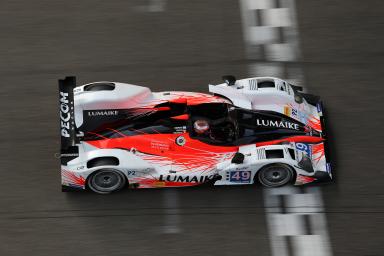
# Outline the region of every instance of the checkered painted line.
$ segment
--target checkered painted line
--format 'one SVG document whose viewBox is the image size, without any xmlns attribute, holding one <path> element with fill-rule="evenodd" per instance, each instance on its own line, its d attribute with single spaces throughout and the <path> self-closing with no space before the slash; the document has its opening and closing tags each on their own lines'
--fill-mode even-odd
<svg viewBox="0 0 384 256">
<path fill-rule="evenodd" d="M 247 57 L 250 62 L 248 73 L 252 76 L 268 76 L 279 77 L 297 85 L 303 85 L 304 77 L 301 67 L 292 63 L 300 59 L 300 51 L 295 9 L 295 0 L 239 0 L 243 27 L 243 31 Z M 290 256 L 294 255 L 305 256 L 328 256 L 332 255 L 330 243 L 326 227 L 326 219 L 323 210 L 321 193 L 320 189 L 314 188 L 302 189 L 291 187 L 264 189 L 264 198 L 272 255 L 281 256 Z"/>
<path fill-rule="evenodd" d="M 243 30 L 247 47 L 248 57 L 252 59 L 276 61 L 294 61 L 299 57 L 298 54 L 296 38 L 297 38 L 297 30 L 295 16 L 292 10 L 294 6 L 294 0 L 240 0 L 240 6 L 242 11 Z"/>
<path fill-rule="evenodd" d="M 330 249 L 329 240 L 326 229 L 326 220 L 324 215 L 320 188 L 307 188 L 307 189 L 292 187 L 285 187 L 276 189 L 268 189 L 264 190 L 264 198 L 267 216 L 267 223 L 269 227 L 270 237 L 272 240 L 272 254 L 282 256 L 302 255 L 309 256 L 328 256 L 332 255 Z"/>
<path fill-rule="evenodd" d="M 254 75 L 259 74 L 262 76 L 273 76 L 282 78 L 294 84 L 300 85 L 304 79 L 301 68 L 293 65 L 292 62 L 300 59 L 299 43 L 294 0 L 239 0 L 243 27 L 243 31 L 246 48 L 246 52 L 247 58 L 253 62 L 249 66 L 249 73 Z"/>
</svg>

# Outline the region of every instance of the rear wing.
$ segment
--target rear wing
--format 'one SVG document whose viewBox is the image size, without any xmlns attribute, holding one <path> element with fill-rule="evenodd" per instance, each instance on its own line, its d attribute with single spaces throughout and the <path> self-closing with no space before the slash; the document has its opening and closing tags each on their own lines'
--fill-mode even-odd
<svg viewBox="0 0 384 256">
<path fill-rule="evenodd" d="M 78 141 L 76 134 L 76 130 L 74 110 L 74 95 L 73 91 L 76 86 L 76 77 L 72 76 L 69 76 L 59 80 L 59 103 L 60 129 L 61 143 L 60 147 L 61 157 L 61 164 L 65 165 L 71 160 L 79 156 L 79 153 L 77 145 Z"/>
</svg>

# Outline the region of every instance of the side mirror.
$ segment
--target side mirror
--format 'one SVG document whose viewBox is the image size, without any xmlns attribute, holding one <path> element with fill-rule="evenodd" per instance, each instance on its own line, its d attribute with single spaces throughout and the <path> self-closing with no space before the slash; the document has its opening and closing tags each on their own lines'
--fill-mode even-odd
<svg viewBox="0 0 384 256">
<path fill-rule="evenodd" d="M 226 75 L 228 76 L 223 76 L 222 78 L 227 85 L 230 86 L 235 85 L 236 79 L 235 77 L 231 75 Z"/>
<path fill-rule="evenodd" d="M 302 95 L 298 94 L 300 93 L 295 93 L 294 98 L 296 103 L 300 104 L 303 103 L 303 99 Z"/>
</svg>

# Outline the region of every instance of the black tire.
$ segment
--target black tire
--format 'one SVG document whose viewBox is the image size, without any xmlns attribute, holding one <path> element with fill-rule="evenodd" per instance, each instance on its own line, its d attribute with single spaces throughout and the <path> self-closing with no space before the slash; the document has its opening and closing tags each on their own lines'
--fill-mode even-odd
<svg viewBox="0 0 384 256">
<path fill-rule="evenodd" d="M 264 167 L 260 170 L 259 169 L 258 174 L 257 176 L 259 181 L 263 186 L 270 187 L 280 187 L 285 185 L 289 183 L 293 180 L 294 176 L 294 173 L 291 167 L 285 164 L 279 163 L 277 164 L 271 164 Z"/>
<path fill-rule="evenodd" d="M 123 173 L 115 169 L 109 168 L 104 168 L 106 169 L 101 169 L 91 174 L 89 178 L 87 180 L 87 184 L 90 189 L 95 192 L 101 194 L 106 194 L 111 193 L 117 191 L 121 189 L 126 185 L 127 181 Z"/>
</svg>

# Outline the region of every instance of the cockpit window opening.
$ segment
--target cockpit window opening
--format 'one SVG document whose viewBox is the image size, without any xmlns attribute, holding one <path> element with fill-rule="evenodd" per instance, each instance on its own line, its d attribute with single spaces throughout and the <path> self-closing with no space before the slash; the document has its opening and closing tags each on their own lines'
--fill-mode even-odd
<svg viewBox="0 0 384 256">
<path fill-rule="evenodd" d="M 272 81 L 260 81 L 262 82 L 258 82 L 258 86 L 259 90 L 261 88 L 275 88 L 275 83 Z"/>
</svg>

